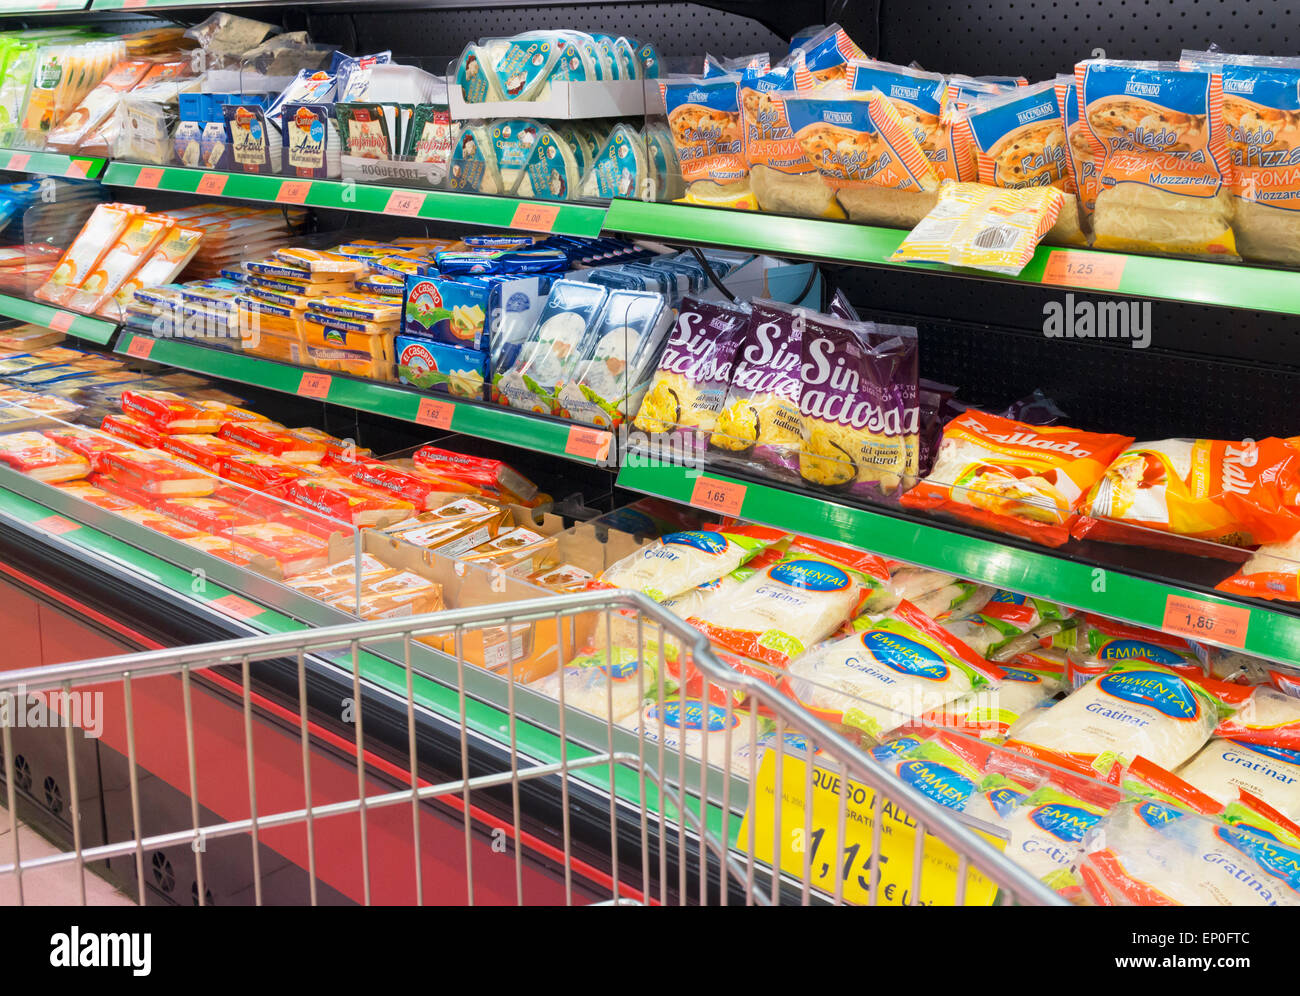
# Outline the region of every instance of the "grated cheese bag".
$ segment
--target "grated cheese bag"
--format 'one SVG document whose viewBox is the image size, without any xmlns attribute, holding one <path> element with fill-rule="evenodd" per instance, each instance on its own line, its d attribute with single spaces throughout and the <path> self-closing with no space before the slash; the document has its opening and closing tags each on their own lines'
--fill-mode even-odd
<svg viewBox="0 0 1300 996">
<path fill-rule="evenodd" d="M 938 262 L 1016 276 L 1032 258 L 1039 242 L 1053 228 L 1064 204 L 1064 194 L 1052 187 L 994 188 L 980 184 L 945 181 L 940 188 L 937 205 L 920 220 L 891 257 L 891 261 Z"/>
<path fill-rule="evenodd" d="M 1096 799 L 1085 798 L 1051 785 L 1043 785 L 1017 800 L 1000 822 L 1011 835 L 1005 853 L 1020 866 L 1063 895 L 1071 898 L 1080 891 L 1079 880 L 1073 869 L 1087 833 L 1103 819 L 1109 808 Z"/>
<path fill-rule="evenodd" d="M 765 71 L 743 73 L 739 87 L 739 97 L 743 127 L 743 150 L 750 172 L 750 184 L 761 211 L 809 217 L 844 218 L 844 213 L 837 204 L 834 191 L 811 162 L 793 134 L 783 101 L 774 98 L 795 93 L 794 71 L 791 66 Z"/>
<path fill-rule="evenodd" d="M 771 730 L 771 720 L 759 718 L 752 709 L 735 708 L 699 698 L 678 697 L 650 703 L 618 724 L 644 738 L 647 745 L 662 745 L 667 752 L 682 753 L 702 762 L 707 754 L 708 763 L 745 778 L 751 776 L 753 762 L 759 759 L 750 755 L 751 731 L 759 737 Z"/>
<path fill-rule="evenodd" d="M 639 653 L 635 646 L 616 646 L 577 656 L 563 667 L 531 683 L 529 687 L 556 700 L 560 698 L 562 684 L 565 704 L 613 722 L 629 717 L 642 707 L 644 698 L 657 698 L 660 691 L 659 675 L 660 645 L 654 639 L 647 639 Z M 670 656 L 665 649 L 664 655 L 663 693 L 677 693 L 682 681 L 682 667 L 675 654 Z"/>
<path fill-rule="evenodd" d="M 953 729 L 971 736 L 996 742 L 1001 741 L 1019 719 L 1061 691 L 1064 686 L 1064 666 L 1044 659 L 1025 658 L 1014 665 L 986 665 L 985 669 L 997 682 L 996 687 L 987 687 L 968 693 L 921 717 L 921 723 Z"/>
<path fill-rule="evenodd" d="M 852 728 L 876 738 L 994 680 L 993 673 L 978 655 L 906 601 L 868 628 L 792 661 L 782 688 L 805 708 L 832 723 Z"/>
<path fill-rule="evenodd" d="M 1066 189 L 1077 194 L 1077 209 L 1081 219 L 1089 218 L 1094 207 L 1099 183 L 1095 154 L 1086 125 L 1080 116 L 1077 83 L 1073 75 L 1058 75 L 1055 79 L 1055 90 L 1057 102 L 1065 129 L 1067 155 L 1066 160 L 1069 182 Z"/>
<path fill-rule="evenodd" d="M 1068 768 L 1091 765 L 1100 755 L 1112 755 L 1128 761 L 1140 755 L 1171 771 L 1193 756 L 1210 738 L 1221 717 L 1241 706 L 1249 694 L 1249 689 L 1204 678 L 1194 679 L 1158 665 L 1138 661 L 1114 665 L 1103 675 L 1077 689 L 1049 711 L 1026 724 L 1007 745 L 1039 759 L 1054 760 L 1059 757 Z"/>
<path fill-rule="evenodd" d="M 725 604 L 709 606 L 707 618 L 692 617 L 688 621 L 716 643 L 733 652 L 758 661 L 782 667 L 814 645 L 826 639 L 874 597 L 885 596 L 889 570 L 878 555 L 801 536 L 779 562 L 749 577 Z"/>
<path fill-rule="evenodd" d="M 1265 801 L 1291 818 L 1300 819 L 1300 751 L 1280 747 L 1216 738 L 1209 743 L 1191 760 L 1178 771 L 1179 776 L 1224 805 L 1233 802 L 1243 790 Z"/>
<path fill-rule="evenodd" d="M 737 525 L 671 533 L 642 547 L 605 570 L 596 584 L 601 587 L 634 589 L 660 602 L 726 575 L 784 536 L 782 531 L 755 525 Z"/>
<path fill-rule="evenodd" d="M 1084 432 L 1063 426 L 1038 427 L 970 409 L 948 423 L 930 475 L 900 499 L 909 508 L 940 510 L 973 523 L 1056 547 L 1066 543 L 1078 500 L 1088 491 L 1123 447 L 1132 442 L 1131 437 Z"/>
<path fill-rule="evenodd" d="M 1274 688 L 1262 686 L 1250 691 L 1249 698 L 1240 710 L 1224 720 L 1215 731 L 1216 735 L 1251 744 L 1260 744 L 1300 751 L 1300 700 Z"/>
<path fill-rule="evenodd" d="M 844 85 L 848 78 L 850 63 L 856 59 L 867 59 L 867 55 L 838 24 L 832 23 L 801 43 L 798 47 L 792 49 L 786 61 L 795 66 L 796 84 L 800 90 L 831 88 Z"/>
<path fill-rule="evenodd" d="M 990 646 L 990 652 L 996 652 L 1020 636 L 1035 630 L 1046 621 L 1063 621 L 1072 615 L 1073 610 L 1063 605 L 1005 590 L 999 590 L 993 594 L 980 610 L 972 614 L 992 627 L 1001 636 Z"/>
<path fill-rule="evenodd" d="M 1070 653 L 1071 687 L 1076 688 L 1092 678 L 1104 673 L 1117 662 L 1147 661 L 1195 678 L 1205 674 L 1202 659 L 1205 650 L 1181 637 L 1090 614 L 1084 613 L 1075 628 L 1057 633 L 1044 643 Z"/>
<path fill-rule="evenodd" d="M 1080 509 L 1084 516 L 1075 526 L 1075 536 L 1146 545 L 1163 545 L 1163 541 L 1148 530 L 1233 546 L 1244 546 L 1283 541 L 1300 532 L 1300 452 L 1289 439 L 1270 438 L 1240 441 L 1171 439 L 1137 444 L 1122 451 L 1089 492 Z M 1188 550 L 1203 555 L 1213 552 L 1197 544 Z"/>
<path fill-rule="evenodd" d="M 892 106 L 922 149 L 938 179 L 970 179 L 959 167 L 963 153 L 955 148 L 951 118 L 945 118 L 944 111 L 949 88 L 944 76 L 915 68 L 870 59 L 850 61 L 848 76 L 848 89 L 860 92 L 878 91 Z"/>
<path fill-rule="evenodd" d="M 1074 68 L 1081 113 L 1098 163 L 1098 190 L 1093 218 L 1094 244 L 1100 248 L 1224 259 L 1237 256 L 1235 239 L 1231 227 L 1233 170 L 1223 125 L 1223 77 L 1217 72 L 1180 68 L 1177 63 L 1127 62 L 1100 59 L 1081 62 Z"/>
<path fill-rule="evenodd" d="M 1238 572 L 1216 585 L 1216 589 L 1223 592 L 1270 600 L 1300 601 L 1300 533 L 1289 539 L 1262 545 L 1241 568 Z"/>
</svg>

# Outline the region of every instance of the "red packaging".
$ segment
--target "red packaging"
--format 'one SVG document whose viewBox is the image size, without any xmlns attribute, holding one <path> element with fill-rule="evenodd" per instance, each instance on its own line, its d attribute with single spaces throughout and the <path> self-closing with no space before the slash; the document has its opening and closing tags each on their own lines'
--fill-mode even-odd
<svg viewBox="0 0 1300 996">
<path fill-rule="evenodd" d="M 131 415 L 106 415 L 101 424 L 101 431 L 118 438 L 145 448 L 155 448 L 161 445 L 163 434 L 142 420 Z"/>
<path fill-rule="evenodd" d="M 439 479 L 377 461 L 359 461 L 351 466 L 350 479 L 358 483 L 388 493 L 411 503 L 420 510 L 436 507 L 441 497 L 448 493 L 448 487 Z M 463 491 L 452 483 L 455 491 Z"/>
<path fill-rule="evenodd" d="M 220 475 L 223 460 L 229 457 L 249 454 L 254 452 L 246 447 L 211 434 L 184 433 L 169 435 L 161 435 L 158 447 L 206 470 L 213 474 Z"/>
<path fill-rule="evenodd" d="M 182 540 L 187 544 L 218 558 L 242 567 L 257 567 L 253 562 L 261 556 L 249 547 L 223 536 L 203 534 Z"/>
<path fill-rule="evenodd" d="M 137 503 L 104 490 L 87 481 L 72 481 L 52 485 L 59 490 L 93 506 L 113 512 L 117 512 L 136 507 Z"/>
<path fill-rule="evenodd" d="M 103 470 L 102 461 L 104 454 L 130 448 L 125 442 L 86 428 L 70 426 L 44 431 L 42 435 L 84 458 L 90 463 L 91 470 L 97 472 Z"/>
<path fill-rule="evenodd" d="M 346 475 L 356 462 L 373 458 L 373 452 L 369 448 L 359 447 L 351 440 L 344 440 L 312 427 L 302 427 L 287 430 L 298 438 L 310 443 L 317 443 L 326 447 L 326 454 L 323 461 L 324 466 L 333 468 Z"/>
<path fill-rule="evenodd" d="M 190 465 L 176 459 L 161 449 L 110 452 L 104 456 L 106 475 L 147 494 L 163 497 L 198 497 L 210 495 L 215 486 L 215 480 Z"/>
<path fill-rule="evenodd" d="M 115 478 L 103 473 L 99 473 L 91 476 L 88 480 L 89 484 L 127 503 L 128 507 L 140 507 L 152 509 L 160 500 L 158 496 L 150 495 Z"/>
<path fill-rule="evenodd" d="M 231 528 L 225 536 L 270 559 L 279 565 L 286 578 L 321 568 L 328 563 L 328 542 L 324 539 L 279 523 L 267 522 Z"/>
<path fill-rule="evenodd" d="M 470 456 L 427 445 L 414 454 L 414 463 L 420 469 L 437 476 L 475 486 L 490 496 L 502 496 L 507 500 L 526 505 L 538 495 L 538 487 L 502 461 Z"/>
<path fill-rule="evenodd" d="M 118 513 L 124 518 L 174 539 L 185 540 L 202 535 L 199 531 L 162 513 L 147 508 L 132 508 Z"/>
<path fill-rule="evenodd" d="M 168 499 L 157 504 L 155 509 L 205 533 L 220 534 L 231 528 L 252 524 L 263 520 L 245 511 L 212 497 Z"/>
<path fill-rule="evenodd" d="M 415 507 L 412 503 L 350 481 L 332 481 L 303 478 L 294 482 L 289 486 L 287 498 L 296 504 L 340 522 L 350 523 L 355 526 L 373 526 L 382 520 L 386 513 L 396 511 L 414 515 Z"/>
<path fill-rule="evenodd" d="M 84 457 L 67 449 L 38 432 L 30 431 L 6 434 L 0 437 L 0 461 L 23 474 L 48 483 L 55 483 L 85 478 L 91 471 L 90 462 Z"/>
<path fill-rule="evenodd" d="M 327 449 L 325 444 L 304 439 L 277 423 L 266 421 L 243 421 L 224 423 L 217 434 L 223 439 L 240 444 L 257 452 L 295 463 L 320 464 L 326 455 Z"/>
<path fill-rule="evenodd" d="M 165 391 L 128 391 L 121 393 L 120 402 L 124 413 L 139 418 L 161 433 L 215 433 L 222 424 L 221 411 L 207 408 L 202 403 L 188 400 L 174 393 Z"/>
<path fill-rule="evenodd" d="M 308 475 L 306 470 L 275 457 L 253 452 L 248 452 L 224 458 L 221 462 L 221 476 L 230 481 L 282 499 L 287 495 L 289 487 L 294 481 Z"/>
</svg>

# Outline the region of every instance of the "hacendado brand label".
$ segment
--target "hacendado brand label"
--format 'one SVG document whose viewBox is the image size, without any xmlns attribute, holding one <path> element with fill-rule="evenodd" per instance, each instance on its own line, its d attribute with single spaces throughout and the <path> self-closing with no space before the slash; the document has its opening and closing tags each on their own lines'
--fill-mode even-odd
<svg viewBox="0 0 1300 996">
<path fill-rule="evenodd" d="M 1139 804 L 1136 809 L 1137 814 L 1142 821 L 1152 828 L 1159 829 L 1169 823 L 1181 818 L 1184 814 L 1154 802 L 1144 801 Z"/>
<path fill-rule="evenodd" d="M 719 555 L 725 552 L 728 545 L 726 539 L 717 534 L 697 531 L 688 531 L 670 534 L 662 539 L 664 544 L 688 546 L 711 555 Z"/>
<path fill-rule="evenodd" d="M 1083 808 L 1059 803 L 1049 803 L 1033 809 L 1028 818 L 1037 826 L 1061 841 L 1080 842 L 1087 831 L 1100 820 L 1100 816 Z"/>
<path fill-rule="evenodd" d="M 1107 674 L 1096 680 L 1098 689 L 1115 698 L 1138 705 L 1148 706 L 1169 717 L 1181 721 L 1192 721 L 1200 715 L 1201 705 L 1196 695 L 1186 683 L 1176 676 L 1168 675 L 1159 672 L 1138 670 Z"/>
<path fill-rule="evenodd" d="M 773 580 L 793 588 L 818 592 L 832 592 L 846 589 L 850 583 L 849 575 L 835 566 L 820 561 L 810 560 L 793 560 L 788 562 L 776 565 L 768 570 L 769 577 Z"/>
<path fill-rule="evenodd" d="M 1124 661 L 1129 660 L 1143 660 L 1170 666 L 1184 664 L 1186 659 L 1172 651 L 1140 640 L 1128 639 L 1114 639 L 1101 644 L 1096 651 L 1096 655 L 1099 659 Z"/>
<path fill-rule="evenodd" d="M 873 658 L 885 666 L 902 673 L 929 680 L 942 681 L 948 677 L 949 669 L 940 656 L 924 644 L 887 631 L 871 630 L 864 633 L 861 639 L 864 647 Z"/>
<path fill-rule="evenodd" d="M 640 660 L 616 660 L 606 664 L 599 665 L 598 669 L 612 679 L 617 680 L 625 680 L 635 677 L 640 668 Z"/>
<path fill-rule="evenodd" d="M 698 702 L 683 703 L 679 702 L 665 703 L 661 711 L 657 706 L 651 706 L 647 713 L 648 720 L 656 721 L 662 717 L 666 726 L 689 731 L 722 732 L 728 727 L 726 711 L 722 706 L 707 705 L 707 725 L 704 705 Z M 739 723 L 739 717 L 733 713 L 731 727 L 736 727 Z"/>
<path fill-rule="evenodd" d="M 1042 677 L 1032 672 L 1016 668 L 1012 668 L 1002 667 L 1002 671 L 1005 680 L 1026 683 L 1042 683 Z"/>
<path fill-rule="evenodd" d="M 995 812 L 1002 818 L 1006 818 L 1025 796 L 1025 793 L 1004 787 L 995 789 L 984 793 L 986 799 Z"/>
<path fill-rule="evenodd" d="M 925 760 L 908 760 L 899 765 L 897 769 L 898 776 L 903 782 L 916 788 L 933 800 L 949 808 L 960 809 L 974 790 L 974 784 L 958 771 L 945 765 Z"/>
</svg>

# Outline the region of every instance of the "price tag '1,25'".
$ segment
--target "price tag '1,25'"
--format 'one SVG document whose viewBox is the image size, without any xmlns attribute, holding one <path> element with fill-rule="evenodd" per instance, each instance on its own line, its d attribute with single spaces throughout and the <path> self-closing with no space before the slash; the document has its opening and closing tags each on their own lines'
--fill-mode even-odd
<svg viewBox="0 0 1300 996">
<path fill-rule="evenodd" d="M 324 400 L 328 395 L 333 378 L 329 374 L 310 372 L 304 372 L 296 393 L 300 396 L 317 399 Z"/>
<path fill-rule="evenodd" d="M 138 188 L 147 188 L 154 189 L 158 187 L 163 175 L 163 170 L 158 168 L 143 168 L 139 171 L 135 185 Z"/>
<path fill-rule="evenodd" d="M 526 203 L 522 203 L 517 206 L 512 219 L 511 227 L 520 229 L 545 232 L 551 232 L 559 213 L 559 205 L 545 205 Z"/>
<path fill-rule="evenodd" d="M 420 402 L 415 419 L 418 424 L 429 426 L 437 429 L 450 430 L 455 410 L 455 405 L 449 402 L 440 401 L 430 398 L 423 398 Z"/>
<path fill-rule="evenodd" d="M 139 359 L 146 359 L 150 356 L 156 340 L 152 338 L 136 335 L 132 340 L 126 351 L 126 355 Z"/>
<path fill-rule="evenodd" d="M 1106 290 L 1115 290 L 1119 289 L 1127 257 L 1118 254 L 1112 255 L 1093 252 L 1079 252 L 1064 250 L 1052 250 L 1049 254 L 1041 282 L 1045 284 L 1084 287 Z"/>
<path fill-rule="evenodd" d="M 211 196 L 218 196 L 222 194 L 229 178 L 228 174 L 222 173 L 207 173 L 199 181 L 196 192 L 200 194 Z"/>
<path fill-rule="evenodd" d="M 613 436 L 611 432 L 573 425 L 569 431 L 564 451 L 568 455 L 600 462 L 608 459 Z"/>
<path fill-rule="evenodd" d="M 702 476 L 696 480 L 690 500 L 692 505 L 729 516 L 740 516 L 747 489 L 745 485 Z"/>
<path fill-rule="evenodd" d="M 1203 640 L 1243 648 L 1250 619 L 1249 608 L 1231 606 L 1185 596 L 1170 594 L 1167 598 L 1162 628 L 1166 631 L 1197 640 Z"/>
<path fill-rule="evenodd" d="M 390 215 L 412 217 L 418 216 L 426 198 L 425 194 L 417 192 L 393 191 L 384 209 L 384 213 Z"/>
<path fill-rule="evenodd" d="M 285 181 L 280 184 L 275 200 L 281 203 L 304 204 L 311 189 L 311 181 Z"/>
</svg>

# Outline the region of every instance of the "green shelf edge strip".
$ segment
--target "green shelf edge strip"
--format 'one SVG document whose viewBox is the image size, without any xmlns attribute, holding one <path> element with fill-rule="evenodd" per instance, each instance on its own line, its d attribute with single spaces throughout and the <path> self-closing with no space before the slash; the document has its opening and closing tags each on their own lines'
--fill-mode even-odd
<svg viewBox="0 0 1300 996">
<path fill-rule="evenodd" d="M 97 179 L 101 174 L 107 163 L 105 159 L 97 157 L 75 156 L 53 153 L 0 149 L 0 169 L 20 171 L 35 174 L 47 174 L 66 178 L 75 172 L 75 178 Z M 73 163 L 85 165 L 74 170 Z M 15 159 L 19 160 L 18 166 L 13 164 Z"/>
<path fill-rule="evenodd" d="M 418 213 L 408 217 L 507 228 L 514 227 L 515 212 L 519 207 L 533 204 L 559 208 L 551 231 L 563 234 L 596 237 L 604 227 L 605 207 L 592 205 L 536 201 L 417 188 L 407 188 L 337 180 L 316 180 L 298 181 L 291 177 L 227 173 L 181 167 L 152 167 L 115 162 L 108 165 L 104 178 L 105 184 L 138 187 L 139 174 L 145 169 L 157 169 L 160 173 L 156 189 L 209 196 L 197 190 L 204 177 L 226 176 L 224 188 L 216 196 L 274 203 L 288 203 L 277 200 L 281 185 L 287 182 L 304 182 L 311 184 L 304 206 L 382 214 L 398 214 L 388 209 L 393 194 L 417 194 L 425 197 Z M 146 189 L 155 189 L 151 183 Z"/>
<path fill-rule="evenodd" d="M 0 2 L 0 16 L 20 15 L 82 11 L 90 9 L 87 0 L 45 0 L 44 4 L 34 0 L 24 0 L 21 4 L 8 5 Z"/>
<path fill-rule="evenodd" d="M 60 536 L 86 550 L 105 557 L 184 596 L 210 603 L 231 594 L 245 597 L 208 581 L 202 595 L 192 592 L 193 574 L 93 528 L 81 524 Z M 458 723 L 460 712 L 458 691 L 415 673 L 412 684 L 416 704 Z M 560 741 L 553 733 L 517 719 L 514 732 L 519 750 L 544 765 L 560 762 Z M 401 666 L 363 651 L 357 655 L 362 677 L 400 696 L 406 696 L 406 672 Z M 492 706 L 466 698 L 467 729 L 507 747 L 501 736 L 508 728 L 509 716 Z M 30 525 L 56 514 L 48 508 L 0 487 L 0 513 Z M 265 607 L 262 611 L 242 621 L 266 634 L 298 631 L 309 628 L 306 624 Z M 620 767 L 615 770 L 615 788 L 621 800 L 639 806 L 640 789 L 638 772 Z M 573 776 L 607 792 L 610 785 L 609 767 L 597 767 L 574 772 Z M 565 756 L 576 761 L 597 753 L 570 742 Z M 712 805 L 707 812 L 708 827 L 716 834 L 722 825 L 722 813 Z M 655 785 L 646 780 L 646 806 L 655 812 L 659 802 Z M 329 654 L 329 661 L 347 672 L 349 668 L 348 655 Z M 729 831 L 734 840 L 739 828 L 739 817 L 731 817 Z"/>
<path fill-rule="evenodd" d="M 1172 301 L 1300 315 L 1300 271 L 1266 269 L 1259 267 L 1088 250 L 1039 247 L 1033 259 L 1018 276 L 1004 278 L 985 272 L 936 264 L 894 263 L 889 260 L 908 232 L 836 221 L 772 216 L 756 212 L 618 199 L 611 201 L 604 224 L 607 230 L 652 238 L 679 239 L 766 252 L 806 255 L 836 261 L 950 273 L 984 280 L 1005 280 L 1064 292 L 1074 289 L 1102 295 L 1147 297 Z M 1061 251 L 1112 264 L 1118 258 L 1124 261 L 1118 287 L 1112 290 L 1081 285 L 1042 282 L 1050 254 Z"/>
<path fill-rule="evenodd" d="M 886 556 L 1094 612 L 1155 629 L 1162 629 L 1167 600 L 1172 594 L 1239 608 L 1244 604 L 1037 552 L 1024 550 L 879 513 L 840 504 L 826 497 L 790 492 L 710 473 L 706 477 L 742 485 L 745 489 L 741 516 L 772 526 L 866 548 Z M 1300 661 L 1300 618 L 1250 605 L 1244 652 L 1282 661 Z M 689 504 L 699 473 L 651 460 L 637 460 L 622 467 L 617 482 L 620 487 Z"/>
<path fill-rule="evenodd" d="M 34 302 L 21 298 L 0 294 L 0 315 L 52 329 L 56 314 L 70 316 L 71 321 L 63 330 L 68 334 L 99 345 L 107 345 L 119 327 L 114 323 L 62 310 L 46 304 Z"/>
<path fill-rule="evenodd" d="M 423 394 L 402 386 L 332 376 L 326 402 L 416 423 L 421 401 L 428 398 L 454 405 L 450 431 L 527 448 L 571 460 L 588 462 L 565 453 L 570 427 L 562 423 L 546 421 L 500 407 L 459 403 L 444 396 Z M 191 371 L 296 395 L 304 373 L 320 373 L 314 370 L 174 340 L 155 339 L 147 359 Z M 114 351 L 126 355 L 137 337 L 148 341 L 152 338 L 124 331 Z"/>
</svg>

